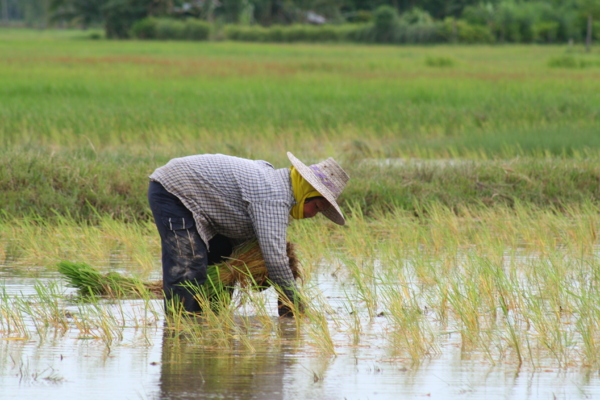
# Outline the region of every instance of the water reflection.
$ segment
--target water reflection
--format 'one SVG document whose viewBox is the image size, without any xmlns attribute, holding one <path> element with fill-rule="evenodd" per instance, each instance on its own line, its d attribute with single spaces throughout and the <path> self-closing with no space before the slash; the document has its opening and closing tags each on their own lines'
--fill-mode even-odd
<svg viewBox="0 0 600 400">
<path fill-rule="evenodd" d="M 269 399 L 276 400 L 285 398 L 284 392 L 286 371 L 298 362 L 291 356 L 297 351 L 297 335 L 296 324 L 292 321 L 280 320 L 281 339 L 276 341 L 267 341 L 253 352 L 235 345 L 226 351 L 202 347 L 179 336 L 172 330 L 165 327 L 163 335 L 161 364 L 160 389 L 158 399 L 172 399 L 224 398 L 233 399 Z"/>
</svg>

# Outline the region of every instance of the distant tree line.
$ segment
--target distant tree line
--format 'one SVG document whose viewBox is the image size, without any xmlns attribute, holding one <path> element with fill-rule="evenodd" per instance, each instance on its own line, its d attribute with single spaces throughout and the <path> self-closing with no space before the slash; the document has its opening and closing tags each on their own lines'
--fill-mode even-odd
<svg viewBox="0 0 600 400">
<path fill-rule="evenodd" d="M 460 36 L 481 37 L 480 41 L 513 42 L 544 42 L 585 41 L 589 44 L 600 31 L 600 0 L 355 0 L 0 0 L 0 21 L 6 24 L 18 22 L 30 26 L 45 27 L 51 24 L 85 28 L 93 26 L 103 26 L 108 38 L 130 38 L 134 24 L 149 17 L 184 20 L 192 18 L 221 26 L 229 24 L 267 28 L 272 26 L 281 27 L 298 24 L 328 25 L 332 26 L 353 23 L 374 24 L 377 17 L 379 29 L 366 34 L 368 41 L 385 42 L 402 42 L 399 37 L 413 31 L 426 36 L 438 36 L 441 31 L 448 40 L 456 39 L 460 40 Z M 387 22 L 389 29 L 382 28 Z"/>
</svg>

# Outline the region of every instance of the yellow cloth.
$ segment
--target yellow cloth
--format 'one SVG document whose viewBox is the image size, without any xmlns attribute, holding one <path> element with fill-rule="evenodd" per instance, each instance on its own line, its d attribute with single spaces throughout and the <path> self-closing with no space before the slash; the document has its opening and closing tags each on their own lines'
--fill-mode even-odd
<svg viewBox="0 0 600 400">
<path fill-rule="evenodd" d="M 294 166 L 290 167 L 291 172 L 290 176 L 295 200 L 297 204 L 293 206 L 290 212 L 291 216 L 295 219 L 304 219 L 304 206 L 306 198 L 321 196 L 323 196 L 315 190 L 309 182 L 304 179 Z"/>
</svg>

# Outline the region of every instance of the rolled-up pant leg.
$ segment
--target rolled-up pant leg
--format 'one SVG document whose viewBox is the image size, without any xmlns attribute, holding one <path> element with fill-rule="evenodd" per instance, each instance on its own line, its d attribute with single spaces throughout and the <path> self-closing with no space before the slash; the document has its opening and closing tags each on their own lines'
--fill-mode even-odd
<svg viewBox="0 0 600 400">
<path fill-rule="evenodd" d="M 163 288 L 165 295 L 165 308 L 168 300 L 181 301 L 186 311 L 196 313 L 201 311 L 201 307 L 194 297 L 194 291 L 184 286 L 189 285 L 200 286 L 207 280 L 207 271 L 208 257 L 206 245 L 200 237 L 192 214 L 177 197 L 167 191 L 159 182 L 150 181 L 148 193 L 148 199 L 161 240 L 163 277 Z"/>
</svg>

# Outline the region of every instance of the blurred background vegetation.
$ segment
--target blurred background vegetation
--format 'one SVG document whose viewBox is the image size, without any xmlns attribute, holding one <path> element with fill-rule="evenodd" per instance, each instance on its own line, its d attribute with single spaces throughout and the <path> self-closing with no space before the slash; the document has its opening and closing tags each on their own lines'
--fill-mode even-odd
<svg viewBox="0 0 600 400">
<path fill-rule="evenodd" d="M 0 0 L 0 23 L 11 26 L 20 25 L 42 28 L 50 26 L 88 28 L 102 28 L 106 37 L 115 38 L 202 39 L 222 39 L 281 42 L 304 41 L 337 41 L 407 43 L 431 43 L 450 42 L 473 43 L 543 43 L 586 42 L 588 48 L 600 35 L 600 0 L 488 0 L 289 0 Z"/>
</svg>

